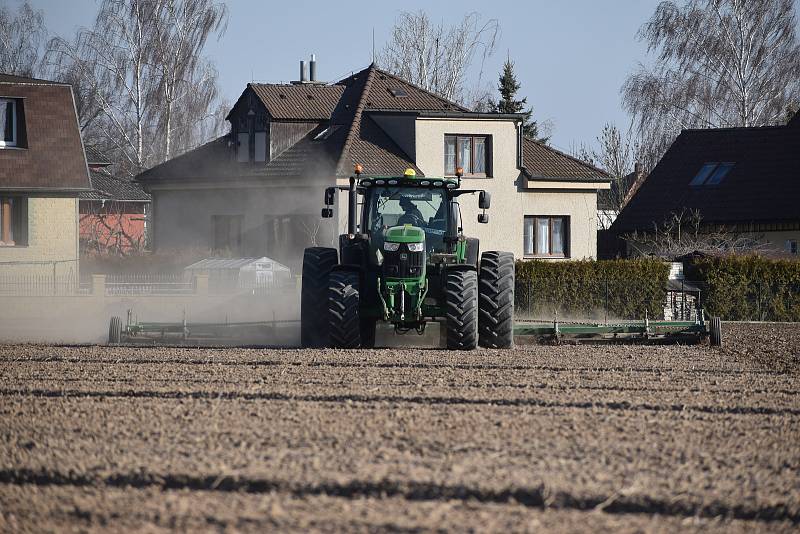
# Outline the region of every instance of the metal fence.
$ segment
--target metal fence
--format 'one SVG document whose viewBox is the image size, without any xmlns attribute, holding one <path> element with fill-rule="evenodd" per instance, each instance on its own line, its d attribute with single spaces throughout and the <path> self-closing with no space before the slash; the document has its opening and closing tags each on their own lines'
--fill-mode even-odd
<svg viewBox="0 0 800 534">
<path fill-rule="evenodd" d="M 0 274 L 0 295 L 9 296 L 66 296 L 79 294 L 89 289 L 80 283 L 77 277 L 69 275 L 35 274 Z"/>
<path fill-rule="evenodd" d="M 148 274 L 107 275 L 105 279 L 105 294 L 109 296 L 152 295 L 185 295 L 195 293 L 195 281 L 191 278 L 186 278 L 179 274 Z"/>
</svg>

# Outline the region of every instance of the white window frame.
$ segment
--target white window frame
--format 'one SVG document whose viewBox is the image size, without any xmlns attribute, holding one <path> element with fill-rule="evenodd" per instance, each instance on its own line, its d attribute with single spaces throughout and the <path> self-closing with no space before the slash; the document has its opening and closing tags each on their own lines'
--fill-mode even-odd
<svg viewBox="0 0 800 534">
<path fill-rule="evenodd" d="M 0 102 L 4 102 L 12 105 L 12 141 L 5 141 L 4 139 L 0 139 L 0 148 L 11 147 L 16 147 L 18 143 L 17 128 L 17 101 L 14 99 L 0 98 Z M 2 118 L 5 120 L 5 117 Z"/>
<path fill-rule="evenodd" d="M 571 255 L 570 247 L 571 223 L 571 217 L 566 215 L 525 215 L 523 221 L 523 258 L 530 258 L 569 259 Z M 536 236 L 538 220 L 548 220 L 547 231 L 548 236 L 547 247 L 548 252 L 543 254 L 537 253 L 537 245 Z M 563 253 L 552 253 L 553 245 L 553 219 L 560 219 L 562 225 Z M 526 228 L 528 221 L 533 221 L 529 231 L 532 232 L 532 249 L 529 253 L 525 242 Z"/>
</svg>

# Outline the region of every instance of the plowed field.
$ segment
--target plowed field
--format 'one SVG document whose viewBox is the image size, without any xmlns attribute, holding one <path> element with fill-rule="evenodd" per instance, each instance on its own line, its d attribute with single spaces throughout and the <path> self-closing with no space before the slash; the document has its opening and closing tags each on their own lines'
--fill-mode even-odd
<svg viewBox="0 0 800 534">
<path fill-rule="evenodd" d="M 33 346 L 0 345 L 0 531 L 166 530 L 208 531 L 425 531 L 429 530 L 560 531 L 792 531 L 800 527 L 800 325 L 726 325 L 726 346 L 720 350 L 701 346 L 534 346 L 505 351 L 480 350 L 468 353 L 415 349 L 348 351 Z"/>
</svg>

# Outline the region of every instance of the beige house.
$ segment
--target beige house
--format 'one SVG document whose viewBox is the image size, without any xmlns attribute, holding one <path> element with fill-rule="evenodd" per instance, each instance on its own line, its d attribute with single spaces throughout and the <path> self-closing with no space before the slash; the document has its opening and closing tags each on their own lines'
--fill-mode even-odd
<svg viewBox="0 0 800 534">
<path fill-rule="evenodd" d="M 207 248 L 240 256 L 268 256 L 297 268 L 303 248 L 310 245 L 333 245 L 344 228 L 345 197 L 337 203 L 338 216 L 331 220 L 319 219 L 325 186 L 346 184 L 355 164 L 363 165 L 365 175 L 400 175 L 410 167 L 419 176 L 453 176 L 457 167 L 464 168 L 463 188 L 487 190 L 493 194 L 489 225 L 477 224 L 477 197 L 462 196 L 460 200 L 466 234 L 480 238 L 482 250 L 510 250 L 517 258 L 573 259 L 596 258 L 597 191 L 609 188 L 609 178 L 600 170 L 521 135 L 522 116 L 474 113 L 371 65 L 367 68 L 331 85 L 314 81 L 289 84 L 249 84 L 227 117 L 232 127 L 228 135 L 139 175 L 138 179 L 153 196 L 154 245 L 158 250 L 185 247 Z"/>
<path fill-rule="evenodd" d="M 0 276 L 37 275 L 78 276 L 78 194 L 91 189 L 71 86 L 54 82 L 0 74 Z"/>
</svg>

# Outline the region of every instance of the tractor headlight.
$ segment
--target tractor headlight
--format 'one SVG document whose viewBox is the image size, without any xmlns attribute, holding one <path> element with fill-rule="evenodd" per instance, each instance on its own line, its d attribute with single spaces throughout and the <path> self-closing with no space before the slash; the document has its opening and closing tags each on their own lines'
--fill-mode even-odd
<svg viewBox="0 0 800 534">
<path fill-rule="evenodd" d="M 399 248 L 400 243 L 388 242 L 384 242 L 383 247 L 385 251 L 392 252 L 396 252 Z"/>
<path fill-rule="evenodd" d="M 424 248 L 424 244 L 420 242 L 421 243 L 409 243 L 407 244 L 409 252 L 422 252 Z"/>
</svg>

